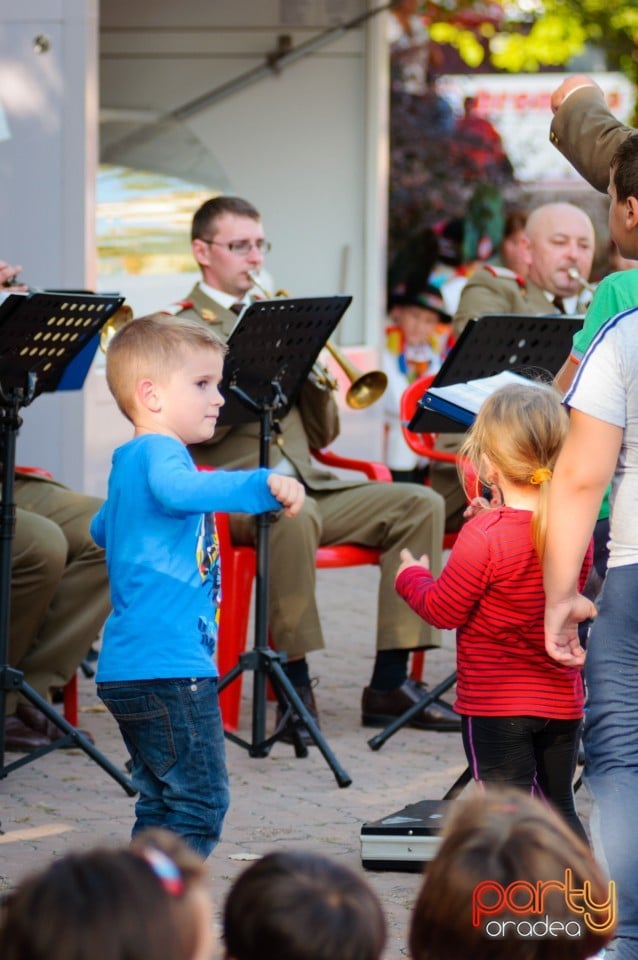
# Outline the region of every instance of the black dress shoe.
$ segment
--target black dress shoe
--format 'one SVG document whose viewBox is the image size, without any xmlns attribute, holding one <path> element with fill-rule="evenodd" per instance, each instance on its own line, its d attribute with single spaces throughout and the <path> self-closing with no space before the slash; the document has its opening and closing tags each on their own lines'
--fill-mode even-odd
<svg viewBox="0 0 638 960">
<path fill-rule="evenodd" d="M 47 737 L 49 741 L 56 741 L 68 735 L 54 723 L 43 713 L 36 707 L 31 704 L 20 701 L 17 706 L 16 710 L 16 714 L 24 724 L 32 730 Z M 94 737 L 87 731 L 79 731 L 90 743 L 94 744 Z"/>
<path fill-rule="evenodd" d="M 28 753 L 51 744 L 51 740 L 46 735 L 38 733 L 28 726 L 14 714 L 5 716 L 4 747 L 6 751 Z"/>
<path fill-rule="evenodd" d="M 383 727 L 404 714 L 407 710 L 426 696 L 428 692 L 427 685 L 408 678 L 401 686 L 390 691 L 380 691 L 367 687 L 363 690 L 362 701 L 362 726 Z M 427 708 L 420 710 L 410 721 L 408 725 L 419 729 L 445 732 L 461 730 L 461 721 L 451 708 L 444 706 L 437 702 L 433 702 Z"/>
<path fill-rule="evenodd" d="M 304 722 L 295 714 L 290 716 L 281 730 L 278 734 L 278 739 L 285 743 L 294 744 L 293 730 L 296 731 L 303 744 L 308 747 L 316 744 Z M 319 728 L 319 721 L 317 708 L 312 687 L 308 685 L 294 688 L 299 697 Z M 283 718 L 282 709 L 278 704 L 276 715 L 276 729 L 278 730 Z"/>
</svg>

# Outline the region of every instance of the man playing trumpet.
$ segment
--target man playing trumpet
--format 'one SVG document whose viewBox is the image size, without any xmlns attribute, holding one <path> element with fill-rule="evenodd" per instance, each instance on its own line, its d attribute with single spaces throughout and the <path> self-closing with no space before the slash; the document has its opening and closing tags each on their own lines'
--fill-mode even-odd
<svg viewBox="0 0 638 960">
<path fill-rule="evenodd" d="M 271 449 L 270 466 L 276 471 L 297 476 L 307 489 L 304 508 L 291 524 L 284 516 L 270 528 L 270 628 L 274 646 L 287 655 L 286 672 L 309 711 L 317 716 L 306 656 L 324 645 L 315 595 L 315 557 L 317 546 L 351 542 L 383 550 L 378 600 L 377 653 L 371 679 L 362 696 L 362 722 L 367 725 L 384 725 L 423 697 L 424 687 L 407 678 L 409 650 L 440 645 L 440 637 L 408 608 L 394 591 L 393 582 L 401 548 L 408 547 L 415 555 L 428 554 L 433 570 L 440 571 L 445 509 L 442 497 L 421 485 L 346 481 L 312 464 L 310 450 L 327 446 L 339 433 L 338 407 L 331 389 L 311 375 L 292 410 L 281 420 Z M 191 235 L 193 253 L 203 276 L 175 312 L 194 315 L 211 324 L 222 337 L 228 337 L 242 308 L 250 303 L 249 291 L 269 249 L 258 209 L 237 197 L 219 197 L 206 201 L 193 216 Z M 259 464 L 259 423 L 255 422 L 218 428 L 212 441 L 191 450 L 197 463 L 226 468 L 252 468 Z M 422 729 L 459 730 L 458 720 L 452 712 L 434 705 L 418 713 L 412 724 Z M 231 515 L 231 530 L 235 543 L 255 544 L 255 518 L 247 515 Z M 311 743 L 306 727 L 295 718 L 304 741 Z"/>
<path fill-rule="evenodd" d="M 454 334 L 458 337 L 470 319 L 490 314 L 572 314 L 583 313 L 592 295 L 587 289 L 595 251 L 594 225 L 586 212 L 573 204 L 565 202 L 550 202 L 537 207 L 529 214 L 524 230 L 524 243 L 523 256 L 527 263 L 527 277 L 521 277 L 510 270 L 486 264 L 475 271 L 463 289 L 453 323 Z"/>
</svg>

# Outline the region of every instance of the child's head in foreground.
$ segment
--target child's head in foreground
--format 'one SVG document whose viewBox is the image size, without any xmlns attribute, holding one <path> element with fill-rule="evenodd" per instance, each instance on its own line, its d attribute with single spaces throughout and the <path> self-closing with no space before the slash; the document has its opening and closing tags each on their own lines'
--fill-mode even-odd
<svg viewBox="0 0 638 960">
<path fill-rule="evenodd" d="M 218 389 L 221 380 L 226 346 L 209 325 L 197 319 L 177 317 L 157 313 L 136 319 L 122 327 L 110 342 L 106 357 L 106 375 L 109 388 L 123 414 L 145 432 L 175 432 L 183 442 L 192 443 L 211 438 L 217 418 L 210 412 L 224 404 Z M 184 429 L 197 435 L 185 440 L 180 434 Z"/>
<path fill-rule="evenodd" d="M 409 938 L 410 956 L 415 960 L 584 960 L 593 957 L 612 937 L 615 924 L 615 894 L 588 847 L 552 808 L 542 801 L 515 789 L 491 789 L 487 791 L 471 790 L 453 803 L 440 848 L 427 869 L 413 912 Z"/>
<path fill-rule="evenodd" d="M 502 479 L 515 486 L 527 487 L 531 485 L 539 490 L 539 501 L 532 523 L 533 540 L 537 550 L 542 555 L 545 527 L 545 510 L 548 487 L 556 461 L 567 432 L 568 416 L 561 402 L 561 395 L 553 385 L 532 382 L 528 384 L 511 384 L 496 390 L 483 404 L 462 445 L 461 454 L 469 460 L 477 471 L 480 480 L 489 486 L 496 484 Z"/>
<path fill-rule="evenodd" d="M 223 920 L 223 930 L 227 960 L 357 960 L 381 960 L 386 938 L 385 919 L 377 897 L 364 879 L 352 870 L 324 856 L 305 852 L 283 851 L 268 854 L 245 870 L 234 883 L 226 899 Z"/>
<path fill-rule="evenodd" d="M 151 829 L 137 835 L 129 848 L 97 849 L 65 855 L 36 874 L 26 878 L 6 900 L 0 915 L 0 955 L 3 960 L 174 960 L 211 960 L 214 942 L 211 904 L 203 860 L 176 835 L 160 829 Z"/>
</svg>

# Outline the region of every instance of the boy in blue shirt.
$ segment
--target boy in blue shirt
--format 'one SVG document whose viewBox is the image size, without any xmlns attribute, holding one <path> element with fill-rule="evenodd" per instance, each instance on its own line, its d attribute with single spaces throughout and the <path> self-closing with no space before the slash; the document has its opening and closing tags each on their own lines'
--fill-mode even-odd
<svg viewBox="0 0 638 960">
<path fill-rule="evenodd" d="M 211 439 L 223 400 L 219 391 L 226 348 L 213 331 L 199 321 L 157 314 L 140 318 L 122 328 L 110 343 L 106 364 L 107 383 L 122 412 L 135 426 L 134 438 L 114 452 L 106 502 L 93 520 L 90 532 L 99 546 L 105 547 L 113 610 L 105 626 L 97 673 L 98 694 L 117 721 L 132 761 L 132 782 L 139 792 L 133 835 L 150 826 L 166 827 L 183 836 L 200 855 L 206 857 L 217 843 L 229 801 L 223 732 L 217 694 L 218 672 L 213 658 L 218 631 L 220 588 L 219 552 L 212 511 L 263 512 L 282 509 L 293 517 L 303 505 L 304 489 L 296 479 L 265 470 L 198 472 L 186 445 Z"/>
</svg>

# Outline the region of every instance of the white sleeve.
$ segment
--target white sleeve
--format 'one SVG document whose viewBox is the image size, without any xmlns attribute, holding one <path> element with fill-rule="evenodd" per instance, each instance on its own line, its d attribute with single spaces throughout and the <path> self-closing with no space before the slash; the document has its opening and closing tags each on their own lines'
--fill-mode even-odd
<svg viewBox="0 0 638 960">
<path fill-rule="evenodd" d="M 619 329 L 612 321 L 603 327 L 585 354 L 572 385 L 564 399 L 566 405 L 603 421 L 624 429 L 627 421 L 627 386 L 625 380 Z"/>
</svg>

